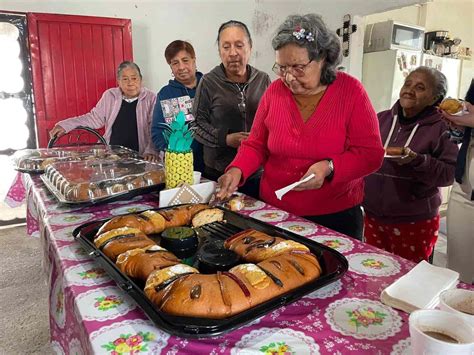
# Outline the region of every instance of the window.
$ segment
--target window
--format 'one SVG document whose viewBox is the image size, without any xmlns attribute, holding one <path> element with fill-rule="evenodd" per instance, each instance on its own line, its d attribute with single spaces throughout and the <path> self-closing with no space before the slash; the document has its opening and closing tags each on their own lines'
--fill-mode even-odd
<svg viewBox="0 0 474 355">
<path fill-rule="evenodd" d="M 3 53 L 0 57 L 0 155 L 10 155 L 17 150 L 27 148 L 34 148 L 36 144 L 32 110 L 31 79 L 28 52 L 26 38 L 26 16 L 0 13 L 0 53 Z"/>
</svg>

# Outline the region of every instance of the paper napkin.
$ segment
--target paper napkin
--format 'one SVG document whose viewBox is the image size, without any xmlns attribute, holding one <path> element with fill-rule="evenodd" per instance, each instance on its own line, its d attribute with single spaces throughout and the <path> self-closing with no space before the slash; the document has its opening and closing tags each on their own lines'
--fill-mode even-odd
<svg viewBox="0 0 474 355">
<path fill-rule="evenodd" d="M 425 261 L 422 261 L 406 274 L 383 290 L 380 296 L 382 303 L 409 313 L 418 309 L 427 309 L 434 308 L 439 302 L 439 296 L 442 291 L 455 287 L 458 282 L 459 277 L 459 273 L 448 269 L 434 266 Z"/>
<path fill-rule="evenodd" d="M 289 185 L 280 189 L 274 192 L 279 200 L 281 200 L 283 196 L 284 195 L 291 190 L 301 184 L 310 180 L 315 176 L 314 174 L 310 174 L 305 178 Z"/>
</svg>

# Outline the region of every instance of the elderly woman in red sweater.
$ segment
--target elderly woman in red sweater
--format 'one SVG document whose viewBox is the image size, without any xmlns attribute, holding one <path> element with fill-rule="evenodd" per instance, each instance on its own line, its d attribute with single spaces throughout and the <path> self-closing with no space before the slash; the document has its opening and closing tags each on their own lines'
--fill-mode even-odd
<svg viewBox="0 0 474 355">
<path fill-rule="evenodd" d="M 264 201 L 282 209 L 304 217 L 317 223 L 358 239 L 362 236 L 363 218 L 360 206 L 364 193 L 363 177 L 380 168 L 384 153 L 381 142 L 376 114 L 361 83 L 354 78 L 335 69 L 341 60 L 340 42 L 336 35 L 329 31 L 319 15 L 309 14 L 304 16 L 290 15 L 279 28 L 272 42 L 276 55 L 276 61 L 273 69 L 280 79 L 273 82 L 262 97 L 249 138 L 243 142 L 236 157 L 228 167 L 225 174 L 220 177 L 218 199 L 227 197 L 263 164 L 264 171 L 260 186 L 260 195 Z M 311 174 L 315 176 L 283 196 L 282 200 L 277 199 L 275 191 Z"/>
</svg>

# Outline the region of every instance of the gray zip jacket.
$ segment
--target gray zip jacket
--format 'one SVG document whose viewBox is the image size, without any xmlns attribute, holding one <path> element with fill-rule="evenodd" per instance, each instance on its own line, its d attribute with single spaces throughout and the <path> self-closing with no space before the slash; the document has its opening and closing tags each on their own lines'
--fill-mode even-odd
<svg viewBox="0 0 474 355">
<path fill-rule="evenodd" d="M 249 65 L 247 69 L 250 73 L 249 79 L 245 85 L 240 85 L 231 81 L 226 77 L 224 67 L 221 63 L 210 72 L 204 75 L 199 84 L 193 104 L 195 137 L 204 147 L 204 162 L 207 167 L 223 173 L 225 169 L 235 157 L 238 150 L 226 145 L 226 138 L 227 134 L 245 131 L 250 131 L 260 99 L 270 83 L 270 78 L 267 74 Z"/>
</svg>

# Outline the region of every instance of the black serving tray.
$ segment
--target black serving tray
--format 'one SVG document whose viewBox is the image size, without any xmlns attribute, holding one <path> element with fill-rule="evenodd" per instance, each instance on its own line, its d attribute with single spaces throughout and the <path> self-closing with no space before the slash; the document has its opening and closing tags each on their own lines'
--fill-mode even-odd
<svg viewBox="0 0 474 355">
<path fill-rule="evenodd" d="M 225 319 L 205 319 L 201 318 L 172 316 L 156 309 L 152 302 L 147 298 L 143 290 L 144 286 L 141 282 L 130 278 L 121 272 L 115 264 L 98 249 L 94 245 L 93 240 L 100 226 L 109 219 L 91 222 L 80 226 L 73 231 L 74 236 L 91 256 L 95 257 L 101 265 L 123 290 L 135 300 L 157 327 L 173 335 L 188 338 L 203 338 L 220 335 L 236 329 L 280 307 L 296 301 L 304 296 L 329 284 L 341 278 L 348 269 L 347 259 L 337 251 L 307 238 L 252 218 L 221 208 L 224 212 L 224 222 L 216 222 L 195 229 L 200 238 L 219 239 L 223 240 L 239 231 L 252 228 L 271 235 L 293 240 L 306 245 L 317 258 L 322 268 L 322 273 L 319 278 L 287 293 L 276 297 L 252 308 Z M 167 207 L 154 210 L 163 210 L 171 208 Z"/>
</svg>

